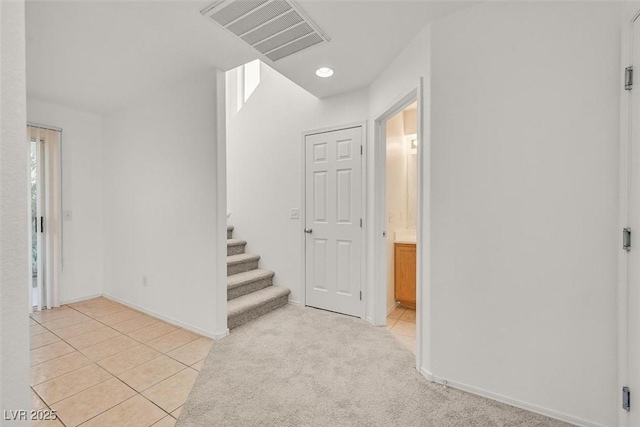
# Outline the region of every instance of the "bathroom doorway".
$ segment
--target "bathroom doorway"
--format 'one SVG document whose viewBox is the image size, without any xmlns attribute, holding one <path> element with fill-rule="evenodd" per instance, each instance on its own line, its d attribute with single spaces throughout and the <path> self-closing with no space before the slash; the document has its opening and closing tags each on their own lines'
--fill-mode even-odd
<svg viewBox="0 0 640 427">
<path fill-rule="evenodd" d="M 404 345 L 415 354 L 416 346 L 417 259 L 416 255 L 417 233 L 417 203 L 418 165 L 417 161 L 418 137 L 417 102 L 413 102 L 387 120 L 385 126 L 386 148 L 386 206 L 387 286 L 387 329 Z"/>
<path fill-rule="evenodd" d="M 427 170 L 430 155 L 429 144 L 425 139 L 424 98 L 423 79 L 419 78 L 416 83 L 377 115 L 374 122 L 374 163 L 371 178 L 373 189 L 373 270 L 372 323 L 385 326 L 400 342 L 416 355 L 416 368 L 422 372 L 428 371 L 431 351 L 429 336 L 431 322 L 430 318 L 429 241 L 429 174 Z"/>
</svg>

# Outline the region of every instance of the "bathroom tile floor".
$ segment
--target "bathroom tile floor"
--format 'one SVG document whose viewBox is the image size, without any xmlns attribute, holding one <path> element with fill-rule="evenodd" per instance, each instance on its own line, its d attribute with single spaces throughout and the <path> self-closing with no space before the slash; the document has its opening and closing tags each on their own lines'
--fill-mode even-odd
<svg viewBox="0 0 640 427">
<path fill-rule="evenodd" d="M 415 354 L 416 350 L 416 314 L 415 310 L 396 305 L 396 308 L 388 315 L 386 328 L 404 345 L 412 352 Z"/>
<path fill-rule="evenodd" d="M 212 344 L 212 340 L 172 325 L 102 297 L 30 314 L 31 352 L 31 379 L 32 409 L 56 410 L 58 420 L 32 422 L 32 426 L 92 426 L 148 426 L 161 427 L 174 426 L 178 416 Z"/>
</svg>

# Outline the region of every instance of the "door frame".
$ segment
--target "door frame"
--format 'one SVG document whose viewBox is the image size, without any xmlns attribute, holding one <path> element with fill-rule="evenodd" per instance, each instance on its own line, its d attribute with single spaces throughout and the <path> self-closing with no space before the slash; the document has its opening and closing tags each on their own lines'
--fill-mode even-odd
<svg viewBox="0 0 640 427">
<path fill-rule="evenodd" d="M 300 260 L 301 266 L 301 279 L 302 287 L 301 291 L 302 297 L 300 303 L 301 307 L 307 307 L 306 300 L 307 300 L 306 265 L 306 233 L 304 233 L 306 212 L 306 137 L 318 134 L 356 128 L 361 127 L 361 132 L 363 152 L 361 158 L 361 205 L 363 224 L 361 228 L 361 245 L 360 268 L 361 272 L 360 279 L 360 288 L 363 294 L 361 308 L 360 318 L 364 320 L 366 315 L 366 305 L 367 297 L 366 286 L 367 233 L 365 232 L 367 221 L 367 194 L 366 189 L 367 185 L 367 120 L 338 126 L 331 126 L 302 132 L 302 148 L 301 152 L 302 174 L 302 179 L 300 217 L 301 227 L 300 225 L 301 256 Z"/>
<path fill-rule="evenodd" d="M 637 297 L 640 293 L 640 284 L 629 282 L 628 271 L 630 264 L 630 257 L 640 256 L 640 248 L 637 249 L 633 238 L 631 252 L 627 252 L 620 247 L 618 259 L 618 284 L 617 289 L 618 329 L 618 390 L 621 392 L 623 386 L 630 386 L 632 396 L 637 396 L 637 390 L 632 386 L 640 384 L 640 360 L 635 359 L 639 353 L 631 347 L 637 347 L 639 340 L 629 338 L 640 336 L 640 302 Z M 630 224 L 630 207 L 634 204 L 638 204 L 637 193 L 640 188 L 640 174 L 632 175 L 631 164 L 640 164 L 640 149 L 634 141 L 634 125 L 632 117 L 634 104 L 634 97 L 640 88 L 635 88 L 629 92 L 624 89 L 624 73 L 622 71 L 619 85 L 621 93 L 620 108 L 619 182 L 619 205 L 618 226 L 620 231 Z M 634 58 L 634 51 L 640 51 L 634 44 L 634 25 L 640 25 L 640 11 L 637 5 L 631 5 L 623 13 L 621 63 L 621 70 L 633 65 L 635 74 L 639 74 L 640 58 Z M 631 426 L 640 421 L 640 415 L 632 401 L 630 413 L 622 409 L 621 400 L 617 406 L 618 416 L 618 427 Z M 640 230 L 632 230 L 632 235 L 639 234 Z M 635 131 L 640 130 L 640 125 L 635 125 Z"/>
<path fill-rule="evenodd" d="M 387 280 L 387 246 L 386 227 L 387 208 L 386 203 L 386 122 L 411 104 L 417 102 L 417 168 L 416 245 L 416 367 L 427 379 L 432 377 L 429 364 L 425 365 L 430 359 L 430 339 L 426 339 L 427 351 L 423 352 L 423 334 L 430 338 L 430 275 L 424 271 L 430 271 L 429 264 L 430 257 L 429 236 L 430 230 L 429 223 L 429 197 L 425 197 L 425 189 L 428 195 L 430 187 L 430 175 L 425 173 L 425 165 L 429 165 L 430 153 L 430 142 L 425 138 L 424 127 L 424 94 L 423 79 L 419 78 L 412 86 L 374 118 L 374 169 L 373 173 L 374 221 L 373 260 L 373 324 L 386 326 L 387 310 L 386 304 L 388 287 Z"/>
</svg>

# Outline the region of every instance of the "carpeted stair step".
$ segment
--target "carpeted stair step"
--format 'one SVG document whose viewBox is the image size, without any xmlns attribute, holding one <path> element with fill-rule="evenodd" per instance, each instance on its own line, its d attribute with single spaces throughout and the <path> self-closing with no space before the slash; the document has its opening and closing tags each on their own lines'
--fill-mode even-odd
<svg viewBox="0 0 640 427">
<path fill-rule="evenodd" d="M 231 239 L 233 234 L 234 226 L 230 225 L 228 225 L 227 228 L 227 239 Z"/>
<path fill-rule="evenodd" d="M 258 264 L 260 257 L 259 255 L 242 253 L 244 254 L 233 255 L 227 257 L 227 276 L 229 276 L 240 273 L 256 269 L 258 268 Z"/>
<path fill-rule="evenodd" d="M 245 252 L 246 241 L 238 239 L 227 239 L 227 256 L 242 254 Z"/>
<path fill-rule="evenodd" d="M 277 286 L 269 286 L 265 288 L 231 300 L 227 302 L 228 322 L 228 328 L 232 329 L 260 316 L 287 304 L 290 289 Z"/>
<path fill-rule="evenodd" d="M 227 300 L 231 300 L 265 288 L 272 285 L 272 280 L 275 274 L 273 271 L 258 269 L 253 270 L 228 276 L 227 285 Z"/>
</svg>

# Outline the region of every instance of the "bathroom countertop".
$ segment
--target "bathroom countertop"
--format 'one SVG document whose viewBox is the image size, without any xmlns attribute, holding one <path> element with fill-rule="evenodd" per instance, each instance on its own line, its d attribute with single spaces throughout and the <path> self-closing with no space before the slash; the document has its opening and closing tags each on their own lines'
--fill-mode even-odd
<svg viewBox="0 0 640 427">
<path fill-rule="evenodd" d="M 416 244 L 416 229 L 401 229 L 403 230 L 398 230 L 394 232 L 394 242 L 404 244 Z"/>
<path fill-rule="evenodd" d="M 416 238 L 414 237 L 408 236 L 404 236 L 406 237 L 396 238 L 394 243 L 409 244 L 416 244 Z"/>
</svg>

